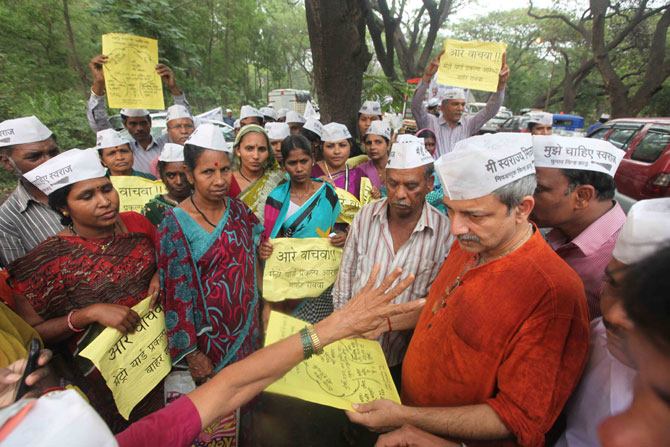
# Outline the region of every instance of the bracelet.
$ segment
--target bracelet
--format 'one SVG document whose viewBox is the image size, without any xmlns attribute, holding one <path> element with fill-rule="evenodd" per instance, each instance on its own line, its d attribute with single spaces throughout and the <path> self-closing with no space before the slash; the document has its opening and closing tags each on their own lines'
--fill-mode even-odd
<svg viewBox="0 0 670 447">
<path fill-rule="evenodd" d="M 313 355 L 314 351 L 314 346 L 307 328 L 306 326 L 305 328 L 301 329 L 300 332 L 303 349 L 304 359 L 307 360 Z"/>
<path fill-rule="evenodd" d="M 78 311 L 78 309 L 72 309 L 74 310 L 70 311 L 67 317 L 67 324 L 69 328 L 70 329 L 74 332 L 82 332 L 85 330 L 83 329 L 78 329 L 74 327 L 71 320 L 74 313 Z"/>
<path fill-rule="evenodd" d="M 313 346 L 314 354 L 317 355 L 323 354 L 324 350 L 320 340 L 313 326 L 309 326 L 307 329 Z"/>
</svg>

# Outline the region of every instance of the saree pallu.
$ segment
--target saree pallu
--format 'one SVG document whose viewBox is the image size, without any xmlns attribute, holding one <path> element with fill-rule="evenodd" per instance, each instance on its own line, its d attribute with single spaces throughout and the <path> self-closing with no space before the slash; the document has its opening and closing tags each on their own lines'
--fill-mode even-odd
<svg viewBox="0 0 670 447">
<path fill-rule="evenodd" d="M 334 227 L 341 208 L 338 198 L 332 186 L 320 180 L 312 179 L 323 183 L 318 191 L 300 207 L 298 211 L 286 218 L 290 202 L 290 182 L 286 182 L 273 190 L 267 200 L 265 208 L 266 219 L 265 224 L 264 239 L 280 237 L 308 238 L 315 237 L 328 237 Z M 313 324 L 323 319 L 333 312 L 332 292 L 332 286 L 318 297 L 285 301 L 277 304 L 276 309 Z"/>
<path fill-rule="evenodd" d="M 8 268 L 14 280 L 13 288 L 15 293 L 25 296 L 39 315 L 45 320 L 66 316 L 72 311 L 101 303 L 122 305 L 132 307 L 146 297 L 150 281 L 156 270 L 154 245 L 149 235 L 142 233 L 128 233 L 115 236 L 113 242 L 104 248 L 106 243 L 95 243 L 78 237 L 56 236 L 48 238 L 25 256 L 14 261 Z M 89 326 L 84 332 L 75 334 L 64 343 L 72 356 L 72 364 L 75 383 L 86 393 L 91 403 L 114 432 L 122 431 L 132 422 L 162 407 L 162 385 L 154 389 L 134 410 L 129 421 L 125 421 L 118 412 L 111 392 L 99 372 L 90 361 L 77 355 L 82 350 L 105 328 L 96 323 Z M 131 229 L 125 218 L 124 223 Z"/>
<path fill-rule="evenodd" d="M 263 176 L 241 191 L 237 198 L 246 204 L 256 216 L 262 225 L 264 222 L 264 205 L 269 194 L 286 178 L 277 165 L 277 169 L 268 169 Z"/>
<path fill-rule="evenodd" d="M 366 177 L 366 174 L 358 167 L 351 168 L 347 165 L 344 170 L 331 175 L 334 186 L 346 190 L 360 200 L 360 189 L 361 177 Z M 328 177 L 328 174 L 322 170 L 319 164 L 314 164 L 311 173 L 311 177 L 315 178 Z"/>
</svg>

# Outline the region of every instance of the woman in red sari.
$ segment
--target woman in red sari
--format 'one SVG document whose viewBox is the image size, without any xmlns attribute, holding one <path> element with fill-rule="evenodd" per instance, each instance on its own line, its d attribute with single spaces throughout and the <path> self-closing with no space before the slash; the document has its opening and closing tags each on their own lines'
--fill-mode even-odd
<svg viewBox="0 0 670 447">
<path fill-rule="evenodd" d="M 111 394 L 98 371 L 88 360 L 77 355 L 106 327 L 113 327 L 124 333 L 134 331 L 140 317 L 131 308 L 149 295 L 157 296 L 159 287 L 155 258 L 156 229 L 146 218 L 135 212 L 119 213 L 119 196 L 107 176 L 94 149 L 83 150 L 73 149 L 49 160 L 24 176 L 48 195 L 50 206 L 63 215 L 62 223 L 67 227 L 56 235 L 45 240 L 25 256 L 14 261 L 7 269 L 12 277 L 17 313 L 36 329 L 46 344 L 64 343 L 72 355 L 71 364 L 76 384 L 85 391 L 92 404 L 115 432 L 121 430 L 129 424 L 118 413 Z M 157 391 L 148 395 L 131 415 L 131 421 L 161 407 Z"/>
</svg>

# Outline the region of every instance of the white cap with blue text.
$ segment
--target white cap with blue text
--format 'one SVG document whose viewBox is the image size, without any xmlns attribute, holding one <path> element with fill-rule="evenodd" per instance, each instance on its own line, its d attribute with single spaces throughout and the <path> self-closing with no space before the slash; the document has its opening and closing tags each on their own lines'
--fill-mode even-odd
<svg viewBox="0 0 670 447">
<path fill-rule="evenodd" d="M 553 114 L 546 112 L 532 112 L 529 119 L 528 123 L 543 125 L 553 125 Z"/>
<path fill-rule="evenodd" d="M 164 146 L 158 158 L 159 161 L 164 162 L 184 162 L 184 153 L 183 146 L 175 143 L 171 143 L 167 142 Z"/>
<path fill-rule="evenodd" d="M 523 133 L 498 133 L 471 137 L 457 142 L 453 151 L 441 156 L 435 163 L 435 170 L 444 189 L 445 196 L 452 200 L 468 200 L 486 196 L 500 188 L 519 179 L 535 173 L 534 156 L 531 134 Z"/>
<path fill-rule="evenodd" d="M 535 163 L 537 167 L 585 170 L 600 172 L 613 177 L 625 152 L 607 141 L 592 138 L 549 135 L 536 135 L 532 137 L 535 156 Z"/>
<path fill-rule="evenodd" d="M 613 253 L 614 258 L 627 265 L 632 265 L 651 255 L 661 247 L 670 243 L 670 198 L 638 200 L 630 209 L 625 222 L 619 234 Z"/>
<path fill-rule="evenodd" d="M 106 170 L 101 163 L 96 149 L 92 148 L 82 150 L 74 148 L 62 153 L 46 161 L 37 167 L 22 175 L 29 181 L 47 195 L 61 188 L 82 181 L 106 176 Z"/>
<path fill-rule="evenodd" d="M 365 101 L 359 110 L 359 113 L 372 115 L 382 116 L 381 105 L 379 101 Z"/>
<path fill-rule="evenodd" d="M 115 130 L 110 128 L 111 129 L 104 129 L 97 132 L 96 137 L 96 149 L 102 149 L 124 145 L 129 143 L 128 139 L 124 138 L 120 133 Z"/>
<path fill-rule="evenodd" d="M 387 122 L 380 120 L 375 120 L 377 121 L 372 121 L 370 125 L 367 130 L 366 135 L 372 134 L 375 135 L 379 135 L 384 137 L 390 141 L 391 135 L 391 130 L 390 126 Z"/>
<path fill-rule="evenodd" d="M 172 120 L 184 118 L 187 118 L 193 121 L 193 117 L 188 109 L 184 105 L 176 104 L 171 106 L 167 110 L 166 123 L 168 123 Z"/>
<path fill-rule="evenodd" d="M 288 111 L 286 115 L 286 123 L 301 123 L 305 124 L 306 120 L 302 115 L 294 111 Z"/>
<path fill-rule="evenodd" d="M 6 120 L 0 123 L 0 147 L 3 147 L 44 141 L 54 134 L 35 116 L 26 117 Z"/>
<path fill-rule="evenodd" d="M 129 109 L 123 108 L 125 109 L 121 109 L 120 114 L 127 117 L 144 117 L 150 114 L 148 110 L 146 109 Z"/>
<path fill-rule="evenodd" d="M 434 160 L 430 154 L 426 151 L 423 145 L 416 141 L 409 141 L 407 142 L 397 142 L 392 145 L 386 167 L 388 169 L 410 169 L 430 164 L 434 162 Z"/>
<path fill-rule="evenodd" d="M 270 140 L 283 140 L 290 135 L 290 129 L 287 123 L 277 122 L 271 122 L 265 124 L 265 129 Z"/>
<path fill-rule="evenodd" d="M 333 122 L 323 126 L 323 131 L 321 139 L 325 142 L 333 142 L 348 139 L 352 137 L 348 129 L 345 125 L 338 123 Z"/>
<path fill-rule="evenodd" d="M 464 89 L 455 87 L 450 87 L 440 92 L 440 96 L 442 102 L 450 100 L 467 100 L 466 94 Z"/>
<path fill-rule="evenodd" d="M 239 119 L 241 120 L 250 117 L 257 117 L 262 119 L 263 117 L 259 110 L 249 105 L 243 105 L 240 111 L 240 115 Z"/>
<path fill-rule="evenodd" d="M 210 123 L 205 123 L 198 126 L 185 142 L 185 145 L 189 144 L 208 149 L 230 153 L 231 151 L 226 142 L 222 130 L 217 126 Z"/>
</svg>

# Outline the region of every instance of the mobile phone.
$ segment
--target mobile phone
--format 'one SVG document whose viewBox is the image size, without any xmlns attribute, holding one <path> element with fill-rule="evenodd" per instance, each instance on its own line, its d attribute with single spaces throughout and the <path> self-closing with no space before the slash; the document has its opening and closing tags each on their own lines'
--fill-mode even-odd
<svg viewBox="0 0 670 447">
<path fill-rule="evenodd" d="M 33 338 L 29 345 L 29 351 L 28 360 L 24 371 L 19 383 L 19 387 L 16 396 L 15 401 L 18 401 L 20 399 L 29 391 L 30 387 L 26 385 L 25 380 L 31 373 L 37 369 L 37 362 L 40 352 L 41 345 L 38 339 Z"/>
</svg>

